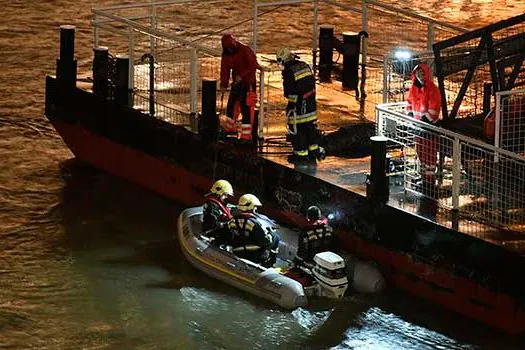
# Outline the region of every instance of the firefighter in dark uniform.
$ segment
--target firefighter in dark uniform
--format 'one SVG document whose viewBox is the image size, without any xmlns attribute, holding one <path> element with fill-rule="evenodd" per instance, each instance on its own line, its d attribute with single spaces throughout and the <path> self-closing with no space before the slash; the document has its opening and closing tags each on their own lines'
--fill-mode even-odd
<svg viewBox="0 0 525 350">
<path fill-rule="evenodd" d="M 230 209 L 227 205 L 227 201 L 229 197 L 233 196 L 233 189 L 231 183 L 222 179 L 215 182 L 212 186 L 209 193 L 205 195 L 205 201 L 203 205 L 203 224 L 202 228 L 204 233 L 215 238 L 215 243 L 220 244 L 227 242 L 231 234 L 227 226 L 232 217 Z"/>
<path fill-rule="evenodd" d="M 307 211 L 307 217 L 308 225 L 300 232 L 298 248 L 296 259 L 296 263 L 309 265 L 313 263 L 313 259 L 316 254 L 325 251 L 334 251 L 336 248 L 336 244 L 333 233 L 333 228 L 328 223 L 328 219 L 321 214 L 321 210 L 316 206 L 310 206 Z"/>
<path fill-rule="evenodd" d="M 232 243 L 233 251 L 236 255 L 267 267 L 271 267 L 275 262 L 280 238 L 274 231 L 265 231 L 263 227 L 259 221 L 256 209 L 262 205 L 258 198 L 252 194 L 245 194 L 239 198 L 237 210 L 234 216 L 230 221 L 228 225 L 233 235 L 233 241 Z"/>
<path fill-rule="evenodd" d="M 315 78 L 309 64 L 297 59 L 295 55 L 291 53 L 288 48 L 282 48 L 276 55 L 277 62 L 283 66 L 282 74 L 284 95 L 288 101 L 286 112 L 288 128 L 293 148 L 293 155 L 288 159 L 292 162 L 301 162 L 316 159 L 322 159 L 324 156 L 324 150 L 318 145 L 319 133 L 317 126 L 316 94 L 315 87 Z"/>
</svg>

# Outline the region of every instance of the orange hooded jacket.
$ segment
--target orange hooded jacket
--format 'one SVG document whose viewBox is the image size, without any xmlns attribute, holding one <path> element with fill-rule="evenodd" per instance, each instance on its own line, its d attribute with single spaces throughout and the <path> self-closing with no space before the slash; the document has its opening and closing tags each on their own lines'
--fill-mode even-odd
<svg viewBox="0 0 525 350">
<path fill-rule="evenodd" d="M 427 64 L 419 63 L 412 71 L 412 85 L 409 91 L 409 95 L 407 99 L 408 104 L 406 110 L 409 114 L 411 111 L 414 115 L 414 118 L 418 120 L 426 120 L 433 123 L 438 122 L 441 108 L 441 94 L 437 86 L 433 82 L 430 77 L 430 70 Z M 424 71 L 425 77 L 424 85 L 420 87 L 417 86 L 415 73 L 418 68 L 420 68 Z"/>
<path fill-rule="evenodd" d="M 247 87 L 251 87 L 253 91 L 255 91 L 256 83 L 256 70 L 258 67 L 257 58 L 252 48 L 236 40 L 232 34 L 223 34 L 221 41 L 224 52 L 221 59 L 220 80 L 220 87 L 224 88 L 228 87 L 231 72 L 231 75 L 234 82 L 239 76 Z M 226 49 L 234 49 L 234 53 L 226 53 Z"/>
</svg>

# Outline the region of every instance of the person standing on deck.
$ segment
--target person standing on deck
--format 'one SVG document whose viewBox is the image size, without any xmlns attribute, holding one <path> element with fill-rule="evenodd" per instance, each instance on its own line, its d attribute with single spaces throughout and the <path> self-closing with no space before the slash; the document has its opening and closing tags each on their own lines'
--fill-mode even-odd
<svg viewBox="0 0 525 350">
<path fill-rule="evenodd" d="M 412 70 L 412 85 L 409 91 L 406 110 L 408 115 L 418 120 L 424 121 L 435 126 L 439 120 L 439 116 L 441 108 L 441 94 L 438 88 L 432 81 L 429 66 L 421 62 Z M 435 136 L 428 134 L 416 137 L 416 152 L 420 162 L 421 176 L 423 183 L 423 189 L 433 192 L 435 184 L 435 178 L 437 158 L 437 154 L 439 146 Z"/>
<path fill-rule="evenodd" d="M 290 162 L 304 162 L 310 159 L 320 159 L 324 157 L 324 150 L 318 144 L 319 136 L 319 132 L 317 128 L 316 87 L 315 79 L 312 70 L 308 64 L 298 59 L 296 55 L 292 54 L 288 48 L 281 48 L 276 55 L 277 62 L 282 65 L 282 75 L 284 96 L 288 101 L 286 112 L 288 128 L 293 148 L 293 154 L 289 159 Z"/>
<path fill-rule="evenodd" d="M 216 181 L 212 186 L 209 193 L 205 195 L 205 201 L 203 205 L 203 222 L 202 231 L 215 238 L 217 245 L 227 241 L 231 234 L 227 226 L 228 222 L 232 219 L 232 214 L 229 207 L 227 205 L 228 198 L 234 195 L 232 185 L 226 180 L 221 179 Z"/>
<path fill-rule="evenodd" d="M 228 33 L 223 35 L 221 40 L 223 52 L 222 51 L 220 74 L 220 88 L 222 95 L 226 91 L 231 77 L 232 83 L 226 110 L 226 122 L 222 125 L 223 129 L 226 133 L 236 133 L 240 139 L 246 142 L 252 142 L 252 130 L 254 122 L 256 97 L 256 70 L 258 67 L 257 58 L 252 48 L 236 40 L 232 34 Z M 237 120 L 240 113 L 242 116 L 242 123 Z"/>
<path fill-rule="evenodd" d="M 272 231 L 266 232 L 260 222 L 256 212 L 257 208 L 262 206 L 260 201 L 254 194 L 245 194 L 239 198 L 237 209 L 238 210 L 230 221 L 228 225 L 234 237 L 232 244 L 234 253 L 238 256 L 249 260 L 267 267 L 271 267 L 275 263 L 280 239 L 279 235 Z"/>
</svg>

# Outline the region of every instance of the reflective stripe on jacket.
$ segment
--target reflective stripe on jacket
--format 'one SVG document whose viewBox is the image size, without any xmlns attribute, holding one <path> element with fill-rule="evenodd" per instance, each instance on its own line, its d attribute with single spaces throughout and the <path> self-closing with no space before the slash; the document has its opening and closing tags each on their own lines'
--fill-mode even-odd
<svg viewBox="0 0 525 350">
<path fill-rule="evenodd" d="M 311 226 L 304 229 L 300 235 L 298 251 L 297 252 L 298 257 L 304 260 L 312 260 L 315 254 L 328 250 L 333 249 L 333 244 L 334 240 L 333 233 L 333 228 L 327 224 L 327 219 L 323 219 L 316 222 Z"/>
<path fill-rule="evenodd" d="M 309 122 L 317 120 L 315 86 L 315 78 L 309 65 L 302 61 L 295 60 L 286 63 L 282 72 L 284 96 L 288 99 L 287 114 L 289 124 L 297 124 Z M 290 112 L 295 109 L 295 113 Z"/>
</svg>

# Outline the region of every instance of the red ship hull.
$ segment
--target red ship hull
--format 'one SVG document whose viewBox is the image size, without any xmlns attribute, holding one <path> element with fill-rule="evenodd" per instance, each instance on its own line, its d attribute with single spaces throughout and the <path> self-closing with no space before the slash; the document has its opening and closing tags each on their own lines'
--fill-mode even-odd
<svg viewBox="0 0 525 350">
<path fill-rule="evenodd" d="M 525 313 L 514 299 L 505 294 L 494 292 L 465 278 L 454 276 L 447 271 L 414 260 L 408 255 L 398 253 L 348 234 L 341 234 L 346 250 L 364 259 L 376 261 L 388 282 L 394 286 L 418 296 L 435 302 L 471 318 L 511 334 L 517 334 L 525 331 Z M 95 134 L 84 128 L 73 124 L 54 121 L 54 126 L 68 146 L 77 158 L 116 176 L 121 177 L 186 205 L 197 205 L 201 203 L 203 194 L 207 192 L 212 182 L 211 178 L 192 173 L 183 167 L 159 159 L 138 150 L 127 147 Z M 284 220 L 297 222 L 302 219 L 299 215 L 269 208 L 269 213 Z"/>
</svg>

